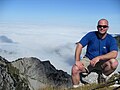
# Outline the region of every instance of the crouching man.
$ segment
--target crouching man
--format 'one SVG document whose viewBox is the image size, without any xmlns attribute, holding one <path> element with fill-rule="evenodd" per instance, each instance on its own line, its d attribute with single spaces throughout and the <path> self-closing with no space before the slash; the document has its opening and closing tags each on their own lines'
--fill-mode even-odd
<svg viewBox="0 0 120 90">
<path fill-rule="evenodd" d="M 78 43 L 76 47 L 75 56 L 75 63 L 72 68 L 72 77 L 73 87 L 75 88 L 80 86 L 83 84 L 80 81 L 80 73 L 85 73 L 87 74 L 93 71 L 101 71 L 103 76 L 105 77 L 103 78 L 107 78 L 107 76 L 108 76 L 114 72 L 118 65 L 118 60 L 117 62 L 116 58 L 118 54 L 118 49 L 116 41 L 111 35 L 107 33 L 109 27 L 108 25 L 108 21 L 105 19 L 100 19 L 98 22 L 97 27 L 97 31 L 93 31 L 86 34 Z M 80 60 L 80 56 L 82 51 L 82 47 L 83 49 L 86 45 L 87 46 L 86 53 L 84 57 Z"/>
</svg>

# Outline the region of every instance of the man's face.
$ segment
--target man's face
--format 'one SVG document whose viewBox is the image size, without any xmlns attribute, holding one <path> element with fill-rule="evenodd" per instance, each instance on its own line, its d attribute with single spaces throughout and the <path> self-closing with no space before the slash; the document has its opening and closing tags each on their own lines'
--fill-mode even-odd
<svg viewBox="0 0 120 90">
<path fill-rule="evenodd" d="M 98 24 L 97 28 L 99 33 L 103 35 L 106 34 L 109 27 L 108 26 L 108 22 L 105 20 L 100 20 L 98 23 Z"/>
</svg>

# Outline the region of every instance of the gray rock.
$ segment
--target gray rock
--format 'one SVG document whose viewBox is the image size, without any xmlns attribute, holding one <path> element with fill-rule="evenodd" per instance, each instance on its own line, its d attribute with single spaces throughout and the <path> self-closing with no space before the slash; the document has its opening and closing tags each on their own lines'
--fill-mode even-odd
<svg viewBox="0 0 120 90">
<path fill-rule="evenodd" d="M 91 72 L 88 76 L 82 77 L 82 80 L 87 83 L 91 84 L 94 83 L 98 83 L 98 74 L 95 72 Z"/>
<path fill-rule="evenodd" d="M 10 75 L 9 73 L 8 75 L 8 71 L 6 67 L 7 66 L 1 65 L 0 66 L 0 90 L 15 90 L 14 83 L 14 82 L 11 76 Z"/>
<path fill-rule="evenodd" d="M 29 90 L 28 86 L 27 88 L 28 85 L 21 79 L 17 73 L 15 73 L 16 71 L 14 67 L 12 67 L 10 62 L 9 62 L 5 59 L 0 56 L 0 90 Z"/>
<path fill-rule="evenodd" d="M 5 59 L 1 57 L 0 58 L 0 90 L 40 90 L 42 88 L 48 87 L 48 86 L 64 88 L 68 88 L 72 86 L 72 83 L 71 76 L 65 72 L 61 70 L 57 70 L 50 62 L 51 61 L 41 61 L 38 59 L 33 57 L 27 58 L 21 58 L 15 61 L 11 62 L 9 62 Z"/>
<path fill-rule="evenodd" d="M 33 90 L 37 90 L 41 88 L 43 88 L 47 86 L 60 87 L 68 88 L 72 86 L 72 83 L 71 76 L 69 75 L 65 72 L 61 70 L 57 70 L 49 61 L 40 61 L 39 59 L 32 57 L 28 58 L 21 58 L 13 62 L 12 61 L 12 65 L 18 69 L 19 71 L 20 78 L 21 77 L 25 78 L 28 84 L 30 89 Z"/>
</svg>

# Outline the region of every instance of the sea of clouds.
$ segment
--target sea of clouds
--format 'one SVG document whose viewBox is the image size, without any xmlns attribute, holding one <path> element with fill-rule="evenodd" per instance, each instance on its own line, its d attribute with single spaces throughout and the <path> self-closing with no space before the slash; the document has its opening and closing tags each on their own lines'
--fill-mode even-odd
<svg viewBox="0 0 120 90">
<path fill-rule="evenodd" d="M 90 30 L 82 29 L 81 27 L 73 26 L 64 26 L 56 25 L 38 24 L 33 24 L 15 23 L 17 24 L 0 23 L 0 55 L 10 61 L 13 61 L 19 58 L 26 57 L 36 57 L 43 61 L 50 60 L 50 61 L 57 69 L 61 69 L 70 74 L 71 72 L 71 68 L 74 63 L 74 56 L 76 44 L 75 43 L 79 41 L 83 35 L 84 36 L 87 32 L 92 31 Z M 84 48 L 82 55 L 84 55 L 85 51 L 85 49 Z"/>
</svg>

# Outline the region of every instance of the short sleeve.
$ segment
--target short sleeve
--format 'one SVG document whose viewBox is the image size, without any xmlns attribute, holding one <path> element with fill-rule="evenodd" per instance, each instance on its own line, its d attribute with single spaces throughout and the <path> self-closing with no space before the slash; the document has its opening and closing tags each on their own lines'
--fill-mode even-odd
<svg viewBox="0 0 120 90">
<path fill-rule="evenodd" d="M 90 39 L 91 35 L 91 32 L 90 32 L 84 36 L 84 37 L 79 41 L 80 45 L 81 43 L 84 48 L 88 43 Z"/>
</svg>

